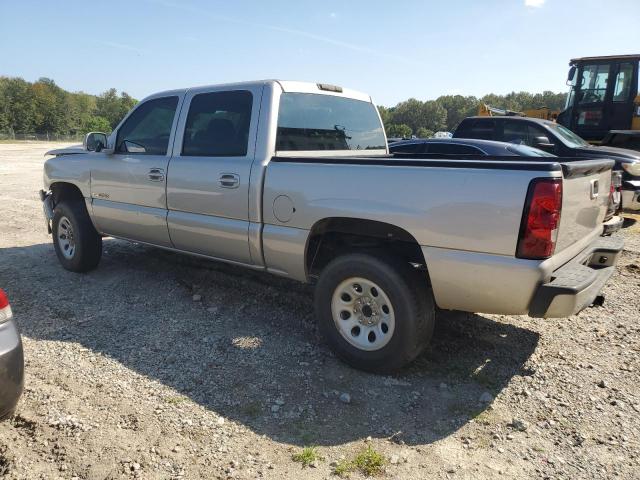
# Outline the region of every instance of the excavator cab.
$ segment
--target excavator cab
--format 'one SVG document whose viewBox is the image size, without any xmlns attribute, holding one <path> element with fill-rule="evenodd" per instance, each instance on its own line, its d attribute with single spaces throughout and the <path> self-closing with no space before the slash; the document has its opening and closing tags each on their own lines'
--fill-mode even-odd
<svg viewBox="0 0 640 480">
<path fill-rule="evenodd" d="M 640 55 L 631 55 L 575 58 L 571 60 L 567 83 L 570 87 L 565 108 L 558 116 L 558 122 L 592 143 L 613 145 L 628 148 L 640 149 L 640 98 L 638 90 L 639 79 L 638 72 Z"/>
</svg>

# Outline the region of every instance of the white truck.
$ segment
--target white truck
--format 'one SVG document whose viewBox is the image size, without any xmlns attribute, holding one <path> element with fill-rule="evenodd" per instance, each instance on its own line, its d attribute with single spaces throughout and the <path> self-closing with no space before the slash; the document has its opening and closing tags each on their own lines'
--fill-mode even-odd
<svg viewBox="0 0 640 480">
<path fill-rule="evenodd" d="M 285 276 L 304 282 L 315 282 L 315 306 L 321 332 L 337 354 L 355 367 L 377 372 L 393 371 L 412 361 L 428 345 L 437 308 L 503 314 L 527 314 L 537 317 L 564 317 L 600 300 L 599 291 L 612 273 L 623 244 L 618 239 L 600 237 L 610 189 L 612 161 L 551 158 L 483 159 L 394 157 L 388 154 L 384 128 L 370 96 L 332 85 L 271 80 L 168 91 L 153 95 L 140 102 L 110 135 L 90 133 L 83 149 L 57 150 L 45 164 L 42 197 L 47 224 L 62 267 L 75 272 L 88 272 L 99 264 L 103 236 L 117 237 Z"/>
</svg>

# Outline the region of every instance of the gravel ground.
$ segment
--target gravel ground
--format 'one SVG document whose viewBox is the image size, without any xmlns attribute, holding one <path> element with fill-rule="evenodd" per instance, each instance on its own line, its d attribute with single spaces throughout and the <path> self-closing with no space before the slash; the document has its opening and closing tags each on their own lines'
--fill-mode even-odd
<svg viewBox="0 0 640 480">
<path fill-rule="evenodd" d="M 0 230 L 0 286 L 8 292 L 24 338 L 27 387 L 14 417 L 0 425 L 0 477 L 11 479 L 332 478 L 336 462 L 349 461 L 368 446 L 384 456 L 383 478 L 465 479 L 524 478 L 640 478 L 640 387 L 638 383 L 640 340 L 640 222 L 622 231 L 627 245 L 616 274 L 605 288 L 606 304 L 570 318 L 542 320 L 519 316 L 448 314 L 439 319 L 432 345 L 413 367 L 396 377 L 375 376 L 347 368 L 319 341 L 313 317 L 310 288 L 280 278 L 106 238 L 102 262 L 98 270 L 82 276 L 61 269 L 44 228 L 37 192 L 41 187 L 43 153 L 53 144 L 0 144 L 0 200 L 4 210 Z M 305 446 L 316 446 L 318 458 L 305 468 L 291 457 Z M 350 478 L 364 477 L 356 469 Z"/>
</svg>

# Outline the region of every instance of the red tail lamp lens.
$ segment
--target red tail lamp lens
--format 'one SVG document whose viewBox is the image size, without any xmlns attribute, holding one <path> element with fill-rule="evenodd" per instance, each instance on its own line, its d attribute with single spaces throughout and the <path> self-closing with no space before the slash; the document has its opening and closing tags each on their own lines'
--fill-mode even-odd
<svg viewBox="0 0 640 480">
<path fill-rule="evenodd" d="M 516 257 L 530 259 L 543 259 L 551 257 L 555 249 L 562 206 L 562 179 L 536 179 L 530 184 L 522 222 Z"/>
</svg>

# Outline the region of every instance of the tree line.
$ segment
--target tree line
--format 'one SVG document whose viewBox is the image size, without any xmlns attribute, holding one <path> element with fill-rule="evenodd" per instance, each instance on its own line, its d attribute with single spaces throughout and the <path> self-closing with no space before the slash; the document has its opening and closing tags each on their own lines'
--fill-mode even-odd
<svg viewBox="0 0 640 480">
<path fill-rule="evenodd" d="M 79 92 L 71 93 L 57 86 L 53 80 L 44 77 L 32 83 L 20 78 L 0 77 L 0 133 L 29 133 L 65 135 L 81 135 L 91 131 L 110 132 L 138 101 L 125 92 L 118 93 L 113 87 L 97 96 Z M 421 101 L 411 98 L 392 107 L 378 106 L 388 137 L 408 137 L 412 135 L 427 138 L 437 131 L 452 131 L 463 118 L 476 114 L 480 104 L 485 103 L 495 107 L 517 111 L 544 106 L 553 109 L 561 109 L 565 101 L 565 94 L 546 91 L 542 93 L 514 92 L 504 95 L 489 94 L 482 97 L 455 95 L 441 96 L 434 100 Z"/>
<path fill-rule="evenodd" d="M 388 137 L 408 137 L 415 135 L 420 138 L 428 138 L 438 131 L 453 131 L 464 117 L 476 115 L 480 104 L 487 104 L 494 107 L 516 111 L 545 107 L 558 111 L 564 107 L 566 94 L 544 91 L 543 93 L 515 92 L 504 95 L 489 94 L 479 98 L 473 96 L 451 95 L 441 96 L 434 100 L 422 101 L 412 98 L 399 103 L 394 107 L 378 106 Z"/>
<path fill-rule="evenodd" d="M 116 89 L 112 88 L 97 96 L 81 92 L 71 93 L 57 86 L 53 80 L 44 77 L 32 83 L 19 78 L 0 77 L 0 133 L 11 134 L 24 134 L 28 133 L 78 136 L 91 131 L 110 132 L 137 101 L 125 92 L 118 93 Z"/>
</svg>

